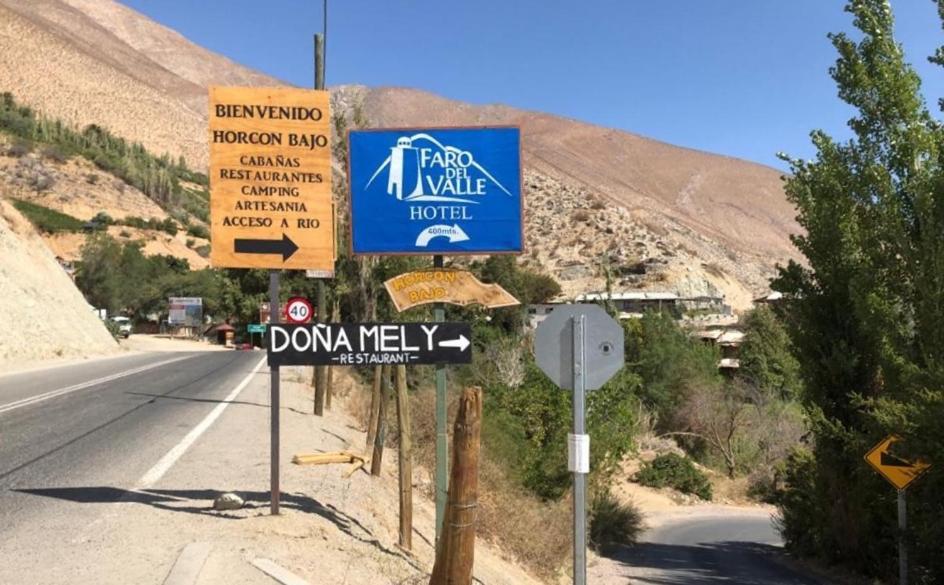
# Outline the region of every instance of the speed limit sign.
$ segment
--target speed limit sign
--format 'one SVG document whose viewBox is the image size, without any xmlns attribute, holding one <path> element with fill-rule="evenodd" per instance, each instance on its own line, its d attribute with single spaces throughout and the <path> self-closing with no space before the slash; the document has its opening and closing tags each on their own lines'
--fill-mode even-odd
<svg viewBox="0 0 944 585">
<path fill-rule="evenodd" d="M 306 298 L 300 297 L 292 297 L 286 302 L 285 311 L 286 320 L 291 323 L 300 324 L 308 323 L 311 319 L 313 314 L 313 309 L 312 305 Z"/>
</svg>

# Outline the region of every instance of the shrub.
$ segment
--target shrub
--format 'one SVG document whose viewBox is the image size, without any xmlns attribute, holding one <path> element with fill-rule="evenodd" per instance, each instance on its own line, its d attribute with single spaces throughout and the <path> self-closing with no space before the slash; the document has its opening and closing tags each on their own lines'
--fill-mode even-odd
<svg viewBox="0 0 944 585">
<path fill-rule="evenodd" d="M 61 164 L 65 162 L 68 158 L 66 154 L 59 148 L 54 145 L 50 145 L 45 147 L 42 151 L 43 156 L 48 159 L 56 163 Z"/>
<path fill-rule="evenodd" d="M 204 258 L 209 257 L 210 253 L 210 245 L 203 245 L 196 248 L 195 249 L 198 255 Z"/>
<path fill-rule="evenodd" d="M 36 191 L 41 192 L 51 189 L 55 184 L 55 178 L 49 174 L 37 173 L 29 181 L 31 187 L 33 187 Z"/>
<path fill-rule="evenodd" d="M 109 319 L 105 319 L 103 323 L 108 331 L 112 336 L 115 340 L 119 340 L 121 337 L 120 327 L 118 323 Z"/>
<path fill-rule="evenodd" d="M 187 234 L 196 238 L 209 239 L 210 236 L 209 231 L 206 226 L 195 224 L 190 226 L 187 230 Z"/>
<path fill-rule="evenodd" d="M 591 548 L 600 553 L 613 546 L 634 544 L 643 528 L 643 520 L 641 512 L 631 504 L 621 502 L 607 490 L 596 495 L 591 502 L 589 524 L 589 539 Z"/>
<path fill-rule="evenodd" d="M 168 218 L 163 222 L 162 231 L 174 237 L 178 232 L 179 228 L 176 222 L 170 218 Z"/>
<path fill-rule="evenodd" d="M 92 218 L 91 222 L 103 226 L 107 226 L 112 225 L 116 223 L 114 219 L 105 211 L 100 211 Z"/>
<path fill-rule="evenodd" d="M 573 220 L 580 222 L 587 222 L 590 218 L 590 214 L 587 210 L 583 209 L 578 209 L 580 210 L 575 211 L 572 216 Z"/>
<path fill-rule="evenodd" d="M 19 211 L 38 229 L 46 233 L 69 232 L 78 232 L 83 230 L 84 222 L 74 217 L 37 204 L 22 200 L 17 199 L 13 199 L 13 205 Z"/>
<path fill-rule="evenodd" d="M 660 455 L 643 467 L 636 475 L 635 480 L 642 485 L 655 488 L 670 487 L 682 492 L 695 495 L 705 500 L 712 500 L 712 489 L 708 478 L 700 471 L 694 465 L 689 459 L 674 453 Z"/>
<path fill-rule="evenodd" d="M 27 141 L 18 139 L 13 141 L 11 145 L 7 148 L 6 153 L 9 157 L 19 158 L 28 154 L 32 151 L 32 145 Z"/>
<path fill-rule="evenodd" d="M 98 175 L 94 173 L 88 173 L 85 178 L 87 183 L 91 185 L 95 185 L 98 183 L 99 179 L 99 175 Z"/>
</svg>

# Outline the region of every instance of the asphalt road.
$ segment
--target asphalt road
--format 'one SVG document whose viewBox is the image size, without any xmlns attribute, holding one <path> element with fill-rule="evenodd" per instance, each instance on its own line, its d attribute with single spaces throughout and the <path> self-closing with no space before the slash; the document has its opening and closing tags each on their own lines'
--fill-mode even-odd
<svg viewBox="0 0 944 585">
<path fill-rule="evenodd" d="M 3 554 L 35 554 L 39 563 L 54 547 L 55 539 L 70 538 L 72 533 L 93 524 L 100 509 L 49 495 L 63 488 L 87 489 L 91 497 L 100 497 L 103 488 L 119 497 L 134 489 L 145 474 L 239 384 L 262 358 L 260 352 L 150 353 L 0 377 L 0 550 Z M 261 378 L 268 372 L 264 369 L 255 374 Z"/>
<path fill-rule="evenodd" d="M 761 514 L 738 515 L 734 513 L 721 516 L 696 516 L 674 520 L 647 532 L 640 543 L 634 547 L 621 549 L 610 556 L 624 565 L 630 584 L 670 585 L 826 585 L 826 582 L 798 573 L 783 560 L 780 538 L 768 517 Z"/>
</svg>

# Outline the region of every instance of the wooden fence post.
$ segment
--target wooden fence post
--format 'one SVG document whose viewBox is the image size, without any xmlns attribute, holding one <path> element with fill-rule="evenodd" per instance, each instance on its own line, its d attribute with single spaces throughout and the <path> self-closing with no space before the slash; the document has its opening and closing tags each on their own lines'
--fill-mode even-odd
<svg viewBox="0 0 944 585">
<path fill-rule="evenodd" d="M 327 370 L 326 401 L 326 408 L 330 411 L 332 407 L 333 397 L 334 367 L 328 365 Z M 336 299 L 333 304 L 331 320 L 332 323 L 338 323 L 340 320 L 340 302 Z"/>
<path fill-rule="evenodd" d="M 374 370 L 370 409 L 368 417 L 368 428 L 366 440 L 366 447 L 368 450 L 373 448 L 376 436 L 378 418 L 377 414 L 380 398 L 382 369 L 382 365 L 375 365 Z"/>
<path fill-rule="evenodd" d="M 371 460 L 371 475 L 376 476 L 380 476 L 384 445 L 386 437 L 386 404 L 388 400 L 390 383 L 389 376 L 390 366 L 385 365 L 381 367 L 381 383 L 379 401 L 378 399 L 376 433 Z"/>
<path fill-rule="evenodd" d="M 460 400 L 459 409 L 454 428 L 453 451 L 453 461 L 448 493 L 448 501 L 434 567 L 430 580 L 430 585 L 471 585 L 472 577 L 477 511 L 477 497 L 482 409 L 482 390 L 476 386 L 464 390 Z"/>
<path fill-rule="evenodd" d="M 405 365 L 397 365 L 396 372 L 397 405 L 399 436 L 399 483 L 400 505 L 400 526 L 399 543 L 400 547 L 408 551 L 412 551 L 412 519 L 413 515 L 412 496 L 412 438 L 410 408 Z"/>
</svg>

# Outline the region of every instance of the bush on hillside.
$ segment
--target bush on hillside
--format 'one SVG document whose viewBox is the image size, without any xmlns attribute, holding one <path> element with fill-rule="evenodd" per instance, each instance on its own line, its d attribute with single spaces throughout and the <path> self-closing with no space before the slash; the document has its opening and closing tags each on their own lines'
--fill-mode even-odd
<svg viewBox="0 0 944 585">
<path fill-rule="evenodd" d="M 74 217 L 46 207 L 23 200 L 13 199 L 13 205 L 21 213 L 39 230 L 46 233 L 73 232 L 82 231 L 85 223 Z"/>
<path fill-rule="evenodd" d="M 632 504 L 620 502 L 610 491 L 606 490 L 596 495 L 591 503 L 589 525 L 589 537 L 590 545 L 596 552 L 601 553 L 614 546 L 634 544 L 643 528 L 643 518 L 641 512 Z"/>
<path fill-rule="evenodd" d="M 187 234 L 196 238 L 209 239 L 210 236 L 209 231 L 206 226 L 195 224 L 187 227 Z"/>
<path fill-rule="evenodd" d="M 32 146 L 28 141 L 20 139 L 15 139 L 6 150 L 7 155 L 14 158 L 19 158 L 28 154 L 32 151 Z"/>
<path fill-rule="evenodd" d="M 643 467 L 636 475 L 635 480 L 642 485 L 655 488 L 670 487 L 682 492 L 695 495 L 705 500 L 712 500 L 712 488 L 708 479 L 689 459 L 674 453 L 660 455 Z"/>
</svg>

